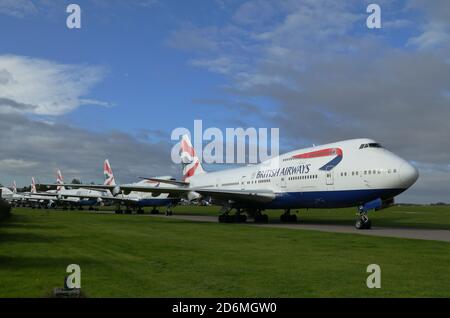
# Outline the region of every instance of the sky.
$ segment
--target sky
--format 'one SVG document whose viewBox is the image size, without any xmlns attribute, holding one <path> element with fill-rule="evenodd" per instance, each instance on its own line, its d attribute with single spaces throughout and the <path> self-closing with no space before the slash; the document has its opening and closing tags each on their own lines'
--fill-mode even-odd
<svg viewBox="0 0 450 318">
<path fill-rule="evenodd" d="M 109 157 L 118 182 L 133 182 L 138 176 L 167 175 L 181 176 L 181 168 L 171 162 L 171 132 L 178 127 L 193 129 L 194 119 L 202 119 L 204 127 L 216 127 L 224 131 L 228 127 L 280 128 L 280 152 L 344 139 L 365 137 L 372 138 L 418 167 L 421 176 L 414 186 L 399 197 L 400 202 L 425 203 L 450 200 L 450 2 L 445 0 L 375 1 L 295 0 L 165 0 L 95 0 L 87 1 L 37 0 L 0 0 L 0 183 L 8 185 L 15 179 L 20 186 L 27 185 L 33 175 L 43 182 L 53 182 L 56 168 L 61 168 L 66 180 L 102 181 L 102 161 Z M 377 3 L 381 9 L 381 29 L 369 29 L 366 25 L 368 3 Z M 81 7 L 81 29 L 68 29 L 66 8 L 72 2 Z M 206 169 L 220 169 L 226 166 L 214 165 Z"/>
</svg>

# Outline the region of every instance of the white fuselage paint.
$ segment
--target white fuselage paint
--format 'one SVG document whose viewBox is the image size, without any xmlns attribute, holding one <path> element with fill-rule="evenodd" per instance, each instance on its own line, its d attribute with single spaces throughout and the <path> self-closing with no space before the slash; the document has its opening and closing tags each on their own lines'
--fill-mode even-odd
<svg viewBox="0 0 450 318">
<path fill-rule="evenodd" d="M 272 190 L 279 198 L 286 197 L 287 201 L 268 205 L 276 207 L 294 207 L 353 206 L 381 197 L 382 199 L 392 197 L 402 192 L 412 185 L 417 180 L 418 172 L 414 167 L 402 158 L 383 148 L 359 148 L 364 144 L 374 144 L 375 141 L 368 139 L 354 139 L 313 147 L 296 150 L 268 160 L 260 164 L 221 171 L 195 175 L 190 178 L 190 186 L 195 189 L 196 187 L 227 190 Z M 342 153 L 341 161 L 334 167 L 330 166 L 328 171 L 320 169 L 338 156 L 336 155 L 327 155 L 309 158 L 294 158 L 294 156 L 311 153 L 319 153 L 327 149 L 340 149 Z"/>
</svg>

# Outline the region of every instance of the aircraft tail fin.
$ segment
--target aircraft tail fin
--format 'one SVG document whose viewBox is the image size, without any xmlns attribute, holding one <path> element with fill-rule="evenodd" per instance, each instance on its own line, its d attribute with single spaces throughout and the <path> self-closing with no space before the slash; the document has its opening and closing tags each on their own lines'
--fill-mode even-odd
<svg viewBox="0 0 450 318">
<path fill-rule="evenodd" d="M 57 187 L 57 192 L 59 192 L 65 190 L 63 177 L 61 172 L 59 168 L 57 171 L 57 175 L 56 182 L 58 186 Z"/>
<path fill-rule="evenodd" d="M 180 144 L 180 156 L 183 166 L 183 181 L 188 182 L 191 177 L 195 175 L 204 174 L 205 172 L 201 164 L 199 159 L 196 154 L 194 147 L 192 145 L 188 135 L 183 135 Z"/>
<path fill-rule="evenodd" d="M 116 184 L 112 169 L 108 159 L 107 158 L 104 162 L 104 185 L 115 186 Z"/>
<path fill-rule="evenodd" d="M 13 190 L 13 193 L 16 194 L 17 192 L 17 187 L 15 179 L 13 182 L 13 188 L 12 186 Z"/>
<path fill-rule="evenodd" d="M 36 186 L 36 182 L 34 177 L 32 177 L 31 186 L 31 191 L 29 192 L 33 193 L 37 193 Z"/>
</svg>

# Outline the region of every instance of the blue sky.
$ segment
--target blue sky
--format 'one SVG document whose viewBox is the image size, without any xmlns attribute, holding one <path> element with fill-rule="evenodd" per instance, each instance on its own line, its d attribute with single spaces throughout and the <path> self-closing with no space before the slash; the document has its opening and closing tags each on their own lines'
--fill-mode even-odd
<svg viewBox="0 0 450 318">
<path fill-rule="evenodd" d="M 421 180 L 404 200 L 428 201 L 445 200 L 450 192 L 450 186 L 443 180 L 450 175 L 449 142 L 445 131 L 448 126 L 450 82 L 449 78 L 450 8 L 447 1 L 377 1 L 382 10 L 382 29 L 370 31 L 366 26 L 366 6 L 373 1 L 249 0 L 180 1 L 146 0 L 121 1 L 117 0 L 76 1 L 82 8 L 82 29 L 70 31 L 66 26 L 68 1 L 0 0 L 0 83 L 8 83 L 10 90 L 0 90 L 0 98 L 5 98 L 2 128 L 16 131 L 5 134 L 3 138 L 21 146 L 7 148 L 0 157 L 0 181 L 17 178 L 19 183 L 26 184 L 32 174 L 39 173 L 41 178 L 49 178 L 57 167 L 67 171 L 68 178 L 77 177 L 98 181 L 102 175 L 97 173 L 103 157 L 109 157 L 124 181 L 133 181 L 136 175 L 150 175 L 166 171 L 175 175 L 178 170 L 170 162 L 170 131 L 179 126 L 192 129 L 194 119 L 202 119 L 204 127 L 280 127 L 281 151 L 348 138 L 372 137 L 421 168 Z M 21 86 L 13 84 L 16 78 L 21 79 Z M 22 131 L 30 133 L 26 137 L 18 136 Z M 439 188 L 439 192 L 430 192 L 429 188 Z"/>
</svg>

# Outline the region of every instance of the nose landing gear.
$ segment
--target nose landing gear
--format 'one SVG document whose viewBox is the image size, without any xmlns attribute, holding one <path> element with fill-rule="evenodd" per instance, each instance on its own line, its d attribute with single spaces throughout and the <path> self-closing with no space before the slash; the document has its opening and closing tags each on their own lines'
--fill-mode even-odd
<svg viewBox="0 0 450 318">
<path fill-rule="evenodd" d="M 358 229 L 370 229 L 372 224 L 371 225 L 371 220 L 368 218 L 367 211 L 360 208 L 359 211 L 359 216 L 357 220 L 356 219 L 355 228 Z"/>
</svg>

